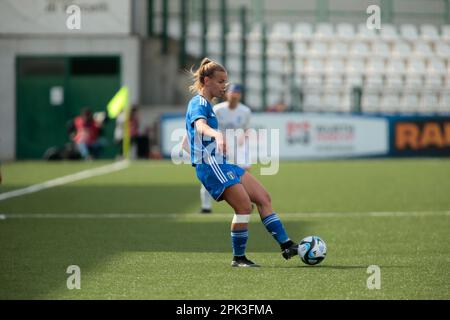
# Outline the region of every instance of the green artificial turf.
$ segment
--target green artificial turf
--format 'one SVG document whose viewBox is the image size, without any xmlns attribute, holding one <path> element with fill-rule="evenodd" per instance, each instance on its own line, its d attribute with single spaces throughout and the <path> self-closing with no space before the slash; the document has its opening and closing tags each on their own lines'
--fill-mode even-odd
<svg viewBox="0 0 450 320">
<path fill-rule="evenodd" d="M 271 176 L 260 176 L 258 167 L 253 167 L 253 172 L 271 194 L 274 206 L 283 222 L 290 237 L 296 241 L 311 234 L 324 238 L 328 248 L 328 256 L 319 266 L 306 266 L 296 257 L 288 261 L 282 259 L 278 245 L 263 227 L 256 211 L 252 214 L 247 252 L 249 258 L 261 264 L 261 268 L 231 268 L 231 242 L 229 232 L 232 211 L 225 203 L 215 204 L 212 215 L 199 215 L 199 184 L 190 165 L 176 166 L 169 162 L 133 162 L 127 169 L 0 201 L 0 260 L 0 299 L 450 299 L 450 161 L 429 159 L 406 160 L 378 160 L 282 162 L 278 174 Z M 0 194 L 83 170 L 104 165 L 109 162 L 67 163 L 19 162 L 2 164 L 3 181 Z M 78 265 L 81 271 L 81 289 L 68 290 L 66 283 L 69 275 L 66 271 L 69 265 Z M 368 269 L 370 265 L 380 266 L 381 289 L 367 289 Z"/>
</svg>

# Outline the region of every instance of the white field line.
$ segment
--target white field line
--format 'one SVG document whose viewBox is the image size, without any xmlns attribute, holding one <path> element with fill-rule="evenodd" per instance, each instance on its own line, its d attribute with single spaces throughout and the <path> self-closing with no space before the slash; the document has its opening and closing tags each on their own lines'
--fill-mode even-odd
<svg viewBox="0 0 450 320">
<path fill-rule="evenodd" d="M 22 213 L 12 214 L 4 213 L 0 215 L 0 220 L 9 219 L 159 219 L 163 218 L 182 219 L 190 218 L 205 219 L 210 220 L 232 218 L 232 213 L 214 213 L 210 215 L 198 214 L 166 213 L 168 214 L 154 213 L 156 214 L 144 213 L 78 213 Z M 416 217 L 439 216 L 443 216 L 450 217 L 450 211 L 424 211 L 422 212 L 357 212 L 335 213 L 331 212 L 325 213 L 290 213 L 280 214 L 280 218 L 329 218 L 334 217 L 351 218 L 358 217 L 362 218 L 367 217 Z M 257 214 L 251 215 L 254 216 L 253 220 L 256 219 Z"/>
<path fill-rule="evenodd" d="M 101 175 L 107 174 L 127 168 L 129 165 L 129 160 L 124 160 L 122 161 L 100 167 L 86 170 L 51 180 L 24 188 L 7 192 L 0 194 L 0 201 L 36 192 L 50 188 L 66 184 L 85 179 Z"/>
</svg>

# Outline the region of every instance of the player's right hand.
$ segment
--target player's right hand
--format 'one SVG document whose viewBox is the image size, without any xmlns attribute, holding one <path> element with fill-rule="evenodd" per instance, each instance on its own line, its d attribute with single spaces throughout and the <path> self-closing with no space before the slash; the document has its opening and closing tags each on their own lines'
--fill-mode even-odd
<svg viewBox="0 0 450 320">
<path fill-rule="evenodd" d="M 217 132 L 217 134 L 215 138 L 216 142 L 217 150 L 218 152 L 224 155 L 226 155 L 226 143 L 222 133 L 221 132 Z"/>
</svg>

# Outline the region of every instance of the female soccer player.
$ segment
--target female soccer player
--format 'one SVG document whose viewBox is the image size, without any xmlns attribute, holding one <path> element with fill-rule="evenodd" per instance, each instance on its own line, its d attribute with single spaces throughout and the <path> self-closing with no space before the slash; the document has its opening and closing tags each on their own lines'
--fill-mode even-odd
<svg viewBox="0 0 450 320">
<path fill-rule="evenodd" d="M 237 143 L 231 148 L 228 142 L 227 159 L 231 159 L 233 163 L 246 170 L 250 170 L 250 161 L 249 157 L 248 146 L 245 142 L 246 136 L 246 132 L 249 128 L 251 113 L 251 109 L 241 102 L 242 92 L 242 85 L 235 83 L 229 86 L 226 95 L 226 101 L 215 105 L 213 109 L 218 121 L 220 131 L 224 134 L 226 134 L 226 130 L 240 130 L 236 133 Z M 205 187 L 202 184 L 200 192 L 201 208 L 201 213 L 211 213 L 212 211 L 211 197 Z"/>
<path fill-rule="evenodd" d="M 270 195 L 258 181 L 248 172 L 234 164 L 227 164 L 225 155 L 226 151 L 226 143 L 222 134 L 218 129 L 218 122 L 211 103 L 214 97 L 221 97 L 225 94 L 227 83 L 227 71 L 222 65 L 205 57 L 198 69 L 192 73 L 195 82 L 190 88 L 191 92 L 197 93 L 189 102 L 186 114 L 187 143 L 189 144 L 192 165 L 196 170 L 197 177 L 216 201 L 224 200 L 233 208 L 235 213 L 231 225 L 231 234 L 233 257 L 231 264 L 234 267 L 257 267 L 260 266 L 245 257 L 245 253 L 248 236 L 248 225 L 253 202 L 257 207 L 262 221 L 268 231 L 280 245 L 283 258 L 289 259 L 298 253 L 297 244 L 290 240 L 279 218 L 272 208 Z"/>
</svg>

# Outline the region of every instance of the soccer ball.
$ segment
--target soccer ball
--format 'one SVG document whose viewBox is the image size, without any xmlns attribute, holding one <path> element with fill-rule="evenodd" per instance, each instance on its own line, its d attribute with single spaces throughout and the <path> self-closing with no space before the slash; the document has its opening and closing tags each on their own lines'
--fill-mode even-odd
<svg viewBox="0 0 450 320">
<path fill-rule="evenodd" d="M 326 255 L 327 250 L 325 242 L 321 238 L 317 236 L 308 236 L 301 240 L 298 249 L 299 256 L 302 261 L 306 264 L 310 265 L 314 265 L 318 264 L 323 261 Z"/>
</svg>

